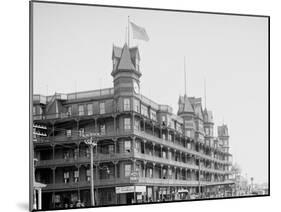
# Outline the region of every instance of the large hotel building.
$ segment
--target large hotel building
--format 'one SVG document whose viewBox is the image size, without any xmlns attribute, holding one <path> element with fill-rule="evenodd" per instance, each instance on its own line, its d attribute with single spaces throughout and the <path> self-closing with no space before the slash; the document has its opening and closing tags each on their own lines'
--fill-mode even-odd
<svg viewBox="0 0 281 212">
<path fill-rule="evenodd" d="M 193 196 L 208 197 L 215 195 L 230 195 L 232 182 L 229 177 L 231 173 L 231 155 L 229 151 L 229 140 L 228 129 L 226 125 L 218 126 L 216 138 L 214 134 L 213 112 L 203 108 L 201 98 L 180 96 L 178 103 L 179 108 L 176 115 L 170 106 L 158 104 L 139 93 L 141 73 L 139 64 L 140 58 L 138 47 L 130 47 L 125 43 L 124 48 L 113 46 L 112 57 L 113 68 L 111 74 L 113 78 L 113 88 L 65 94 L 56 93 L 52 96 L 33 95 L 33 124 L 47 127 L 46 136 L 42 137 L 38 136 L 33 142 L 35 162 L 35 181 L 46 185 L 42 190 L 42 209 L 75 207 L 78 202 L 85 206 L 91 206 L 91 195 L 90 148 L 85 142 L 84 135 L 88 133 L 96 133 L 94 138 L 98 141 L 93 154 L 94 197 L 96 205 L 109 205 L 178 200 L 187 199 Z"/>
</svg>

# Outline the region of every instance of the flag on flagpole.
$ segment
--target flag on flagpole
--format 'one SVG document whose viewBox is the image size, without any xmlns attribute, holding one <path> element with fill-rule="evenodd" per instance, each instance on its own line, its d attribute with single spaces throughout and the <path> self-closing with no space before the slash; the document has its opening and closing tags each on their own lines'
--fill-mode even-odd
<svg viewBox="0 0 281 212">
<path fill-rule="evenodd" d="M 133 39 L 137 39 L 147 41 L 149 41 L 149 38 L 145 29 L 144 28 L 137 25 L 132 22 L 130 22 L 133 34 Z"/>
</svg>

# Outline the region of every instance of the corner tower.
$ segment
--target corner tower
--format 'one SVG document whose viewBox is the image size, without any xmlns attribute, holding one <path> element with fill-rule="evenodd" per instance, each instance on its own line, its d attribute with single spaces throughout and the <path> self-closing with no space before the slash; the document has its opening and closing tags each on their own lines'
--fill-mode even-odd
<svg viewBox="0 0 281 212">
<path fill-rule="evenodd" d="M 213 141 L 214 137 L 213 130 L 214 126 L 213 117 L 212 111 L 209 111 L 205 108 L 203 112 L 204 122 L 205 139 L 205 143 L 209 146 L 214 147 L 214 143 Z"/>
<path fill-rule="evenodd" d="M 116 97 L 119 96 L 130 96 L 135 94 L 139 94 L 140 90 L 140 80 L 141 74 L 139 66 L 139 63 L 140 59 L 138 47 L 135 47 L 129 48 L 126 42 L 122 48 L 114 46 L 113 45 L 112 59 L 113 65 L 113 69 L 111 75 L 113 76 L 114 90 L 114 94 Z"/>
<path fill-rule="evenodd" d="M 195 135 L 195 124 L 194 120 L 195 116 L 194 109 L 187 95 L 185 95 L 179 97 L 178 105 L 179 105 L 178 115 L 183 118 L 184 124 L 184 134 L 189 137 L 194 139 Z"/>
<path fill-rule="evenodd" d="M 223 124 L 224 125 L 218 126 L 217 131 L 218 129 L 218 138 L 221 144 L 221 146 L 226 153 L 229 153 L 229 136 L 228 129 L 227 125 Z"/>
</svg>

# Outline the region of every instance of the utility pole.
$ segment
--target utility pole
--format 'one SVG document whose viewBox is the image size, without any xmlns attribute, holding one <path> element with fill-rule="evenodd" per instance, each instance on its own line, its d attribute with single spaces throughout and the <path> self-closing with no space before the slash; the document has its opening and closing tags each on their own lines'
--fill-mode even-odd
<svg viewBox="0 0 281 212">
<path fill-rule="evenodd" d="M 201 197 L 201 184 L 200 186 L 201 182 L 201 169 L 200 158 L 198 158 L 199 164 L 199 176 L 198 181 L 199 195 L 200 199 Z"/>
<path fill-rule="evenodd" d="M 85 138 L 84 142 L 89 146 L 90 150 L 90 166 L 90 171 L 91 177 L 90 175 L 91 181 L 91 205 L 94 206 L 95 206 L 95 202 L 94 187 L 94 180 L 93 171 L 94 173 L 93 166 L 93 150 L 96 145 L 97 147 L 98 136 L 100 136 L 100 134 L 98 133 L 88 133 L 90 134 L 85 134 L 83 137 Z"/>
</svg>

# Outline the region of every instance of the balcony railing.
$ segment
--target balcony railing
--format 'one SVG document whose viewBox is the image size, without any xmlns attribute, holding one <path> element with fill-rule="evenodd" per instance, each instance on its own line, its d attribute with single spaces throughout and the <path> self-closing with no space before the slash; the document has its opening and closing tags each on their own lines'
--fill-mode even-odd
<svg viewBox="0 0 281 212">
<path fill-rule="evenodd" d="M 222 181 L 205 181 L 187 180 L 171 179 L 149 178 L 145 178 L 141 177 L 136 180 L 137 181 L 131 182 L 129 178 L 125 178 L 99 179 L 94 181 L 94 186 L 116 186 L 132 184 L 144 184 L 148 185 L 169 186 L 193 186 L 191 187 L 198 186 L 205 186 L 218 185 L 233 184 L 234 182 L 230 180 Z M 72 189 L 76 189 L 86 187 L 90 187 L 90 182 L 86 181 L 81 181 L 77 182 L 63 183 L 47 184 L 47 186 L 42 190 L 55 190 Z"/>
<path fill-rule="evenodd" d="M 191 169 L 198 170 L 198 166 L 193 164 L 180 162 L 178 161 L 168 159 L 155 156 L 153 156 L 146 154 L 139 153 L 135 152 L 134 155 L 134 157 L 140 159 L 149 161 L 154 162 L 161 164 L 165 164 L 167 165 L 181 167 Z"/>
<path fill-rule="evenodd" d="M 123 153 L 117 153 L 101 154 L 103 153 L 94 154 L 93 158 L 94 162 L 109 162 L 115 160 L 120 160 L 127 159 L 132 157 L 160 164 L 165 164 L 170 166 L 174 166 L 194 170 L 199 170 L 198 166 L 194 164 L 186 163 L 181 162 L 158 157 L 140 153 L 134 152 L 136 153 L 130 152 L 125 152 Z M 88 157 L 78 157 L 76 158 L 57 159 L 51 160 L 53 159 L 47 160 L 40 160 L 36 162 L 36 166 L 37 168 L 44 167 L 51 167 L 55 166 L 56 167 L 68 165 L 85 164 L 89 164 L 90 162 L 90 158 Z M 214 169 L 215 168 L 200 167 L 200 170 L 212 173 L 221 174 L 231 174 L 231 171 Z"/>
<path fill-rule="evenodd" d="M 57 159 L 51 160 L 53 159 L 47 160 L 40 160 L 36 162 L 36 167 L 60 166 L 69 165 L 74 164 L 72 165 L 79 164 L 89 164 L 90 162 L 90 157 L 76 157 L 78 158 Z M 94 162 L 98 161 L 99 162 L 105 162 L 115 160 L 128 159 L 126 158 L 132 157 L 132 153 L 129 153 L 125 152 L 123 153 L 119 153 L 113 154 L 115 153 L 109 154 L 105 154 L 97 153 L 99 154 L 94 154 L 93 157 Z"/>
<path fill-rule="evenodd" d="M 167 146 L 171 148 L 176 149 L 179 151 L 186 152 L 189 154 L 195 155 L 195 156 L 213 161 L 219 163 L 227 164 L 230 162 L 220 160 L 206 155 L 202 153 L 189 149 L 186 148 L 178 144 L 170 142 L 149 134 L 141 131 L 135 131 L 134 134 L 138 136 L 148 140 L 153 141 L 161 145 Z"/>
<path fill-rule="evenodd" d="M 133 131 L 129 130 L 127 131 L 119 131 L 115 133 L 114 131 L 106 132 L 106 134 L 99 137 L 99 139 L 109 139 L 116 136 L 117 135 L 121 137 L 125 136 L 129 136 L 136 135 L 140 137 L 157 143 L 161 145 L 170 147 L 171 148 L 176 149 L 179 151 L 185 152 L 192 155 L 212 161 L 222 164 L 225 164 L 230 165 L 231 163 L 232 162 L 220 160 L 202 153 L 189 149 L 186 148 L 180 145 L 157 137 L 141 131 Z M 78 141 L 83 139 L 81 136 L 77 135 L 68 136 L 62 135 L 64 136 L 58 136 L 43 138 L 38 138 L 36 142 L 39 143 L 47 143 L 52 141 L 53 142 L 58 143 L 73 142 Z M 148 154 L 146 157 L 149 156 Z M 184 162 L 183 165 L 184 163 L 186 167 L 186 165 Z M 180 163 L 182 162 L 177 162 Z"/>
<path fill-rule="evenodd" d="M 63 183 L 61 183 L 47 184 L 47 186 L 42 190 L 54 190 L 75 189 L 85 187 L 90 187 L 90 182 L 86 181 L 82 181 L 80 182 Z"/>
</svg>

